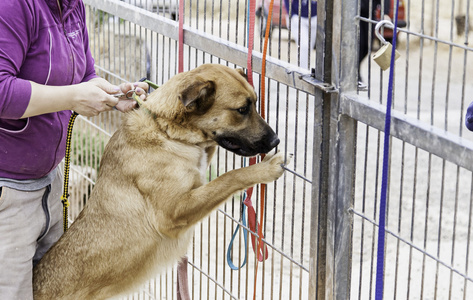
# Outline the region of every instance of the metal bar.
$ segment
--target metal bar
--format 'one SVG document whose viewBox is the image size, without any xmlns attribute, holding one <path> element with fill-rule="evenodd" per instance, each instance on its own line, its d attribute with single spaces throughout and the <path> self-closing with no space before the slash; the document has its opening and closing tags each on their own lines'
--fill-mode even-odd
<svg viewBox="0 0 473 300">
<path fill-rule="evenodd" d="M 313 162 L 312 184 L 310 251 L 309 298 L 314 299 L 334 299 L 333 294 L 334 283 L 333 278 L 333 240 L 329 240 L 328 232 L 333 231 L 333 224 L 329 215 L 329 194 L 330 184 L 329 177 L 330 165 L 331 131 L 332 95 L 327 93 L 323 94 L 321 90 L 315 90 L 313 94 L 315 95 L 314 127 Z M 333 21 L 334 0 L 318 0 L 316 51 L 316 65 L 315 78 L 326 83 L 332 83 L 332 55 Z"/>
<path fill-rule="evenodd" d="M 472 222 L 473 196 L 472 188 L 473 186 L 473 175 L 472 178 L 470 185 L 470 189 L 469 210 L 468 215 L 469 217 L 468 222 L 467 239 L 467 243 L 465 260 L 465 274 L 469 274 L 469 261 L 470 255 L 471 235 Z M 463 286 L 464 294 L 463 300 L 467 299 L 466 298 L 467 292 L 467 281 L 465 278 Z"/>
<path fill-rule="evenodd" d="M 332 82 L 338 82 L 340 93 L 332 95 L 331 126 L 331 140 L 333 144 L 330 148 L 330 172 L 329 207 L 331 212 L 327 215 L 333 222 L 333 231 L 328 231 L 329 239 L 333 244 L 333 260 L 331 261 L 333 273 L 333 299 L 350 299 L 351 282 L 353 218 L 349 211 L 353 205 L 354 199 L 357 122 L 348 116 L 339 114 L 340 97 L 346 92 L 357 92 L 358 72 L 357 64 L 358 60 L 358 43 L 352 37 L 357 35 L 357 27 L 352 24 L 357 12 L 357 3 L 353 1 L 335 1 L 334 5 L 333 22 L 333 54 L 339 66 L 333 70 Z"/>
<path fill-rule="evenodd" d="M 456 175 L 456 179 L 455 196 L 454 202 L 455 201 L 454 207 L 453 226 L 452 230 L 453 232 L 452 239 L 451 258 L 450 265 L 453 266 L 455 265 L 455 252 L 456 246 L 457 226 L 458 216 L 459 210 L 458 212 L 459 196 L 459 190 L 460 190 L 458 177 L 459 178 L 460 169 L 457 165 Z M 451 270 L 450 274 L 449 291 L 449 298 L 451 299 L 452 286 L 453 282 L 453 273 Z M 439 249 L 439 254 L 437 255 L 438 257 L 440 253 Z M 439 244 L 440 246 L 440 241 Z"/>
<path fill-rule="evenodd" d="M 470 171 L 473 171 L 473 142 L 463 138 L 444 131 L 413 118 L 407 116 L 395 110 L 392 110 L 391 135 L 419 148 L 431 153 Z M 356 95 L 350 94 L 344 94 L 341 100 L 340 112 L 379 130 L 384 131 L 384 126 L 385 108 L 380 104 L 362 98 Z"/>
</svg>

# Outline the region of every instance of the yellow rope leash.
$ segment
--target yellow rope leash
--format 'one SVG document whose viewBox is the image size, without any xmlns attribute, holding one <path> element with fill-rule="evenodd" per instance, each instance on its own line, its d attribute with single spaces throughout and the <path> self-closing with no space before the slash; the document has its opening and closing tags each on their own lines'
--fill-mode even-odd
<svg viewBox="0 0 473 300">
<path fill-rule="evenodd" d="M 68 229 L 68 208 L 70 204 L 69 199 L 68 201 L 69 193 L 68 195 L 69 181 L 70 165 L 71 147 L 72 133 L 74 122 L 79 113 L 73 112 L 70 118 L 67 131 L 66 146 L 65 160 L 64 175 L 64 179 L 63 194 L 61 198 L 61 202 L 63 203 L 63 222 L 64 234 Z"/>
</svg>

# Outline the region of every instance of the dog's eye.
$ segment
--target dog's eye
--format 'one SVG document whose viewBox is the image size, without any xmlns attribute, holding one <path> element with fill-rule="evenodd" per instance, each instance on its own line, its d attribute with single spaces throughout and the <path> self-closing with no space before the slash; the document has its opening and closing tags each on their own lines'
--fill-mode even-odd
<svg viewBox="0 0 473 300">
<path fill-rule="evenodd" d="M 240 113 L 240 114 L 245 115 L 249 113 L 249 107 L 248 105 L 243 107 L 242 107 L 236 110 Z"/>
</svg>

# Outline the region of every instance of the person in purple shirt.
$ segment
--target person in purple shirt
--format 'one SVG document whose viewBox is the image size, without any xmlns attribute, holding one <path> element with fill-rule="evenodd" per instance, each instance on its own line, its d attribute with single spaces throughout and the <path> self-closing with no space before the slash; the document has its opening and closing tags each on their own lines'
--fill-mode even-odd
<svg viewBox="0 0 473 300">
<path fill-rule="evenodd" d="M 294 39 L 300 50 L 299 63 L 300 67 L 310 70 L 309 53 L 315 47 L 317 26 L 317 2 L 314 0 L 284 0 L 285 9 L 288 13 L 288 19 L 286 22 L 291 32 L 291 38 Z"/>
<path fill-rule="evenodd" d="M 59 165 L 65 154 L 67 124 L 72 110 L 84 116 L 93 116 L 115 108 L 122 111 L 134 109 L 136 102 L 124 99 L 118 99 L 112 95 L 135 88 L 141 98 L 145 98 L 147 84 L 139 83 L 116 86 L 97 76 L 94 70 L 94 62 L 89 47 L 84 5 L 81 0 L 19 0 L 15 1 L 0 1 L 0 267 L 0 299 L 32 299 L 32 267 L 63 233 L 62 222 L 62 171 Z"/>
</svg>

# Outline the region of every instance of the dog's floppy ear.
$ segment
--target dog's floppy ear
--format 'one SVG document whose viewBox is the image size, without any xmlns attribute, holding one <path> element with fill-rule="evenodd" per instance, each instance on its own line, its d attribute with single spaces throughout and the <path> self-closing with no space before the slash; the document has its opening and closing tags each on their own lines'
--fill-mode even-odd
<svg viewBox="0 0 473 300">
<path fill-rule="evenodd" d="M 245 81 L 248 81 L 248 77 L 243 68 L 237 68 L 236 71 L 242 76 L 247 80 Z"/>
<path fill-rule="evenodd" d="M 215 90 L 215 82 L 211 81 L 196 80 L 184 89 L 179 95 L 179 99 L 186 108 L 191 108 L 195 107 L 200 110 L 205 109 L 211 105 L 212 103 L 211 99 L 213 99 L 212 95 L 214 94 Z"/>
</svg>

